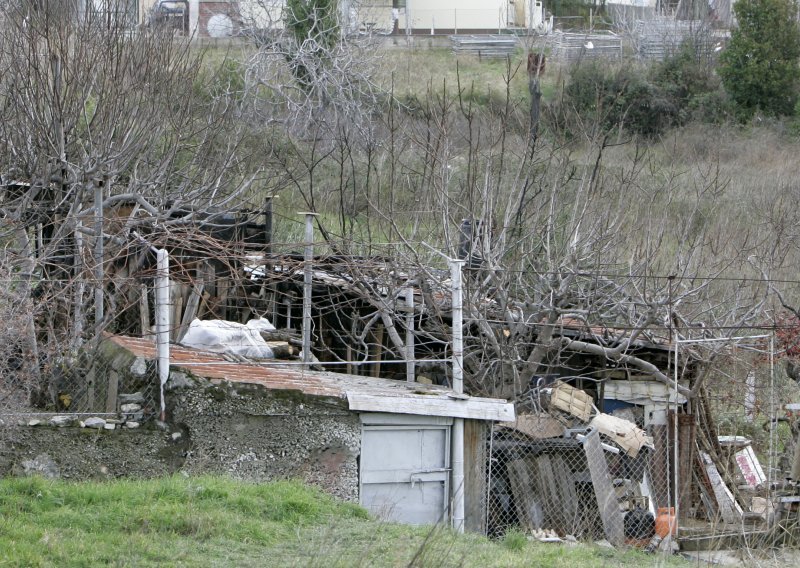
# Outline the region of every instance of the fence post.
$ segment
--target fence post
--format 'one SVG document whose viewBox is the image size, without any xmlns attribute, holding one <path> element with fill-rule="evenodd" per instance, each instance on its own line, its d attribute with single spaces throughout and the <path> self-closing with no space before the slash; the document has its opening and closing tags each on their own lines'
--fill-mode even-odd
<svg viewBox="0 0 800 568">
<path fill-rule="evenodd" d="M 414 302 L 414 294 L 413 287 L 408 287 L 405 292 L 406 311 L 406 373 L 408 382 L 415 382 L 415 347 L 414 324 L 415 309 Z"/>
<path fill-rule="evenodd" d="M 103 186 L 96 180 L 94 181 L 95 231 L 94 271 L 95 279 L 95 331 L 98 339 L 102 330 L 102 324 L 104 317 L 104 292 L 103 288 L 104 272 L 104 264 L 103 260 L 104 254 L 103 229 Z"/>
<path fill-rule="evenodd" d="M 156 294 L 156 337 L 159 381 L 160 381 L 160 420 L 165 420 L 164 386 L 169 378 L 170 358 L 169 343 L 170 339 L 170 316 L 171 312 L 169 276 L 169 257 L 166 249 L 159 249 L 157 253 Z"/>
<path fill-rule="evenodd" d="M 450 259 L 451 282 L 452 288 L 451 294 L 452 328 L 452 388 L 458 394 L 463 393 L 463 309 L 462 270 L 464 260 Z M 452 517 L 453 529 L 459 533 L 464 533 L 464 418 L 455 418 L 453 426 L 452 445 L 453 512 Z"/>
<path fill-rule="evenodd" d="M 310 212 L 302 213 L 305 217 L 305 240 L 304 273 L 303 312 L 302 331 L 303 363 L 311 363 L 311 311 L 313 266 L 312 266 L 314 251 L 314 231 L 313 226 L 314 218 L 318 215 Z"/>
</svg>

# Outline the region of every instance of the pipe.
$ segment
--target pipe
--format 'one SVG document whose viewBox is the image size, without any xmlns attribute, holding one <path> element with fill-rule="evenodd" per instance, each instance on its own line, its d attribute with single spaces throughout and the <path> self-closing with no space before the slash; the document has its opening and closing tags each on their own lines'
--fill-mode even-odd
<svg viewBox="0 0 800 568">
<path fill-rule="evenodd" d="M 103 287 L 104 275 L 104 252 L 103 231 L 104 227 L 103 218 L 103 188 L 99 181 L 94 181 L 95 231 L 94 271 L 95 281 L 94 301 L 95 315 L 95 331 L 98 339 L 102 330 L 104 315 L 104 291 Z"/>
<path fill-rule="evenodd" d="M 462 274 L 463 260 L 450 259 L 451 283 L 452 287 L 451 296 L 452 326 L 452 357 L 453 361 L 452 376 L 452 382 L 453 390 L 459 394 L 463 393 L 463 303 Z M 454 530 L 458 533 L 464 533 L 465 504 L 464 487 L 464 418 L 455 418 L 452 433 L 452 496 L 453 502 L 452 525 Z"/>
<path fill-rule="evenodd" d="M 303 304 L 302 336 L 303 362 L 307 364 L 311 362 L 311 318 L 312 296 L 312 286 L 313 266 L 312 266 L 314 251 L 314 233 L 313 224 L 316 213 L 302 213 L 305 217 L 305 245 L 304 268 L 304 281 Z"/>
<path fill-rule="evenodd" d="M 161 420 L 165 420 L 164 386 L 169 378 L 170 360 L 170 353 L 169 340 L 171 307 L 170 302 L 169 269 L 169 257 L 166 250 L 161 249 L 157 251 L 156 292 L 156 335 L 158 370 L 160 385 L 160 392 Z"/>
<path fill-rule="evenodd" d="M 407 382 L 415 382 L 415 347 L 414 324 L 414 291 L 412 287 L 408 287 L 405 292 L 406 311 L 406 372 Z"/>
</svg>

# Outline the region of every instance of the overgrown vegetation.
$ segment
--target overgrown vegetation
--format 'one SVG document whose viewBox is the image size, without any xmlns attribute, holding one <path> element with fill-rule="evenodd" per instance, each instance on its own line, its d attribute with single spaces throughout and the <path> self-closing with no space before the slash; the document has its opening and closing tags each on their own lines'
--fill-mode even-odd
<svg viewBox="0 0 800 568">
<path fill-rule="evenodd" d="M 354 505 L 338 502 L 314 489 L 290 481 L 257 485 L 216 477 L 172 478 L 156 480 L 72 483 L 34 478 L 0 479 L 0 565 L 25 567 L 114 565 L 119 566 L 419 566 L 507 566 L 540 565 L 578 568 L 613 564 L 619 566 L 638 566 L 656 560 L 639 553 L 618 551 L 585 545 L 564 546 L 535 544 L 520 534 L 498 544 L 474 535 L 459 536 L 441 528 L 429 527 L 416 528 L 383 523 L 368 518 L 364 510 Z M 668 560 L 668 564 L 685 565 L 678 560 Z"/>
<path fill-rule="evenodd" d="M 557 106 L 555 129 L 565 128 L 571 132 L 580 132 L 589 124 L 595 124 L 605 131 L 618 130 L 651 138 L 664 134 L 668 129 L 682 126 L 692 121 L 701 122 L 721 123 L 727 118 L 726 98 L 719 81 L 709 60 L 697 51 L 692 42 L 686 42 L 677 53 L 650 66 L 625 64 L 610 65 L 604 61 L 591 60 L 578 63 L 569 73 L 569 77 Z"/>
</svg>

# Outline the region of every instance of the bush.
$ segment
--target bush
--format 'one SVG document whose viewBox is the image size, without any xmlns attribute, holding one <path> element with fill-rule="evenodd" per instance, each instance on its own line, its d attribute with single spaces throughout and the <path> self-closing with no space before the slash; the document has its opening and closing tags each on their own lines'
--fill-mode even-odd
<svg viewBox="0 0 800 568">
<path fill-rule="evenodd" d="M 578 125 L 585 126 L 587 121 L 606 131 L 620 129 L 648 136 L 657 135 L 672 123 L 672 117 L 677 111 L 657 86 L 650 82 L 643 71 L 630 67 L 620 67 L 612 70 L 595 62 L 581 64 L 574 69 L 564 90 L 560 115 L 562 119 L 562 126 L 566 126 L 568 130 L 572 130 Z"/>
<path fill-rule="evenodd" d="M 591 123 L 606 131 L 618 129 L 650 137 L 658 136 L 667 128 L 683 125 L 694 120 L 717 123 L 726 120 L 730 113 L 730 104 L 709 61 L 699 54 L 692 42 L 687 42 L 676 55 L 656 64 L 648 70 L 627 65 L 612 68 L 597 62 L 582 62 L 574 68 L 564 89 L 558 115 L 560 120 L 557 126 L 571 133 Z"/>
<path fill-rule="evenodd" d="M 689 40 L 683 44 L 677 53 L 654 66 L 651 73 L 651 80 L 662 92 L 676 110 L 672 120 L 672 126 L 682 125 L 694 120 L 715 123 L 723 121 L 729 114 L 729 104 L 722 87 L 720 79 L 715 73 L 711 61 L 697 49 L 693 41 Z"/>
</svg>

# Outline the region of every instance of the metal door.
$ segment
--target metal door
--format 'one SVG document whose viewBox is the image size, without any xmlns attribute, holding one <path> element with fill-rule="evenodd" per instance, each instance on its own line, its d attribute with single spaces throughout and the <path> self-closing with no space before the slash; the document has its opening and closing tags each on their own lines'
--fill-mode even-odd
<svg viewBox="0 0 800 568">
<path fill-rule="evenodd" d="M 381 519 L 417 525 L 436 523 L 449 520 L 447 512 L 449 489 L 450 465 L 450 427 L 452 420 L 433 417 L 376 414 L 372 415 L 362 415 L 361 477 L 360 500 L 362 505 Z"/>
</svg>

